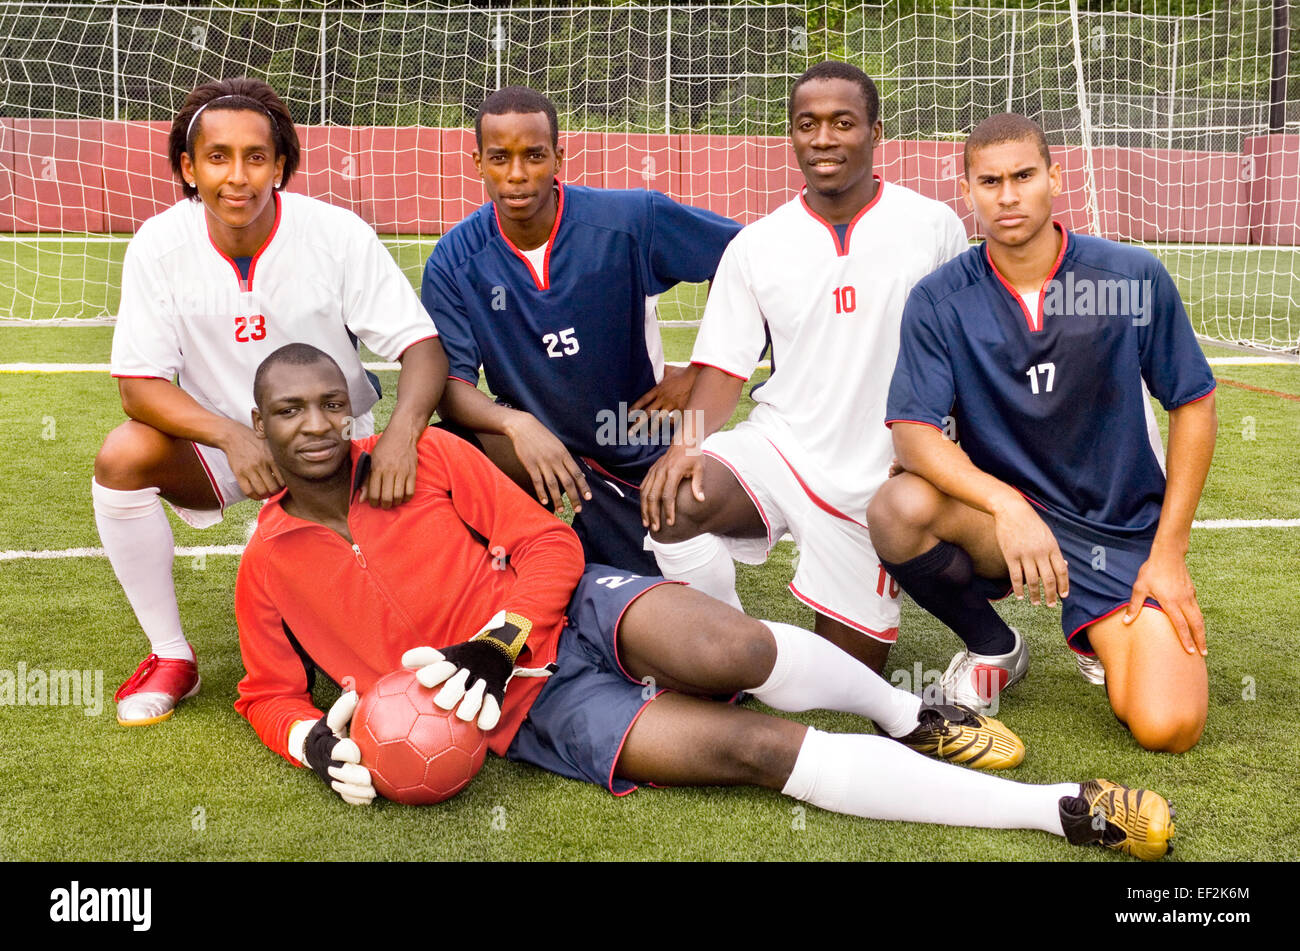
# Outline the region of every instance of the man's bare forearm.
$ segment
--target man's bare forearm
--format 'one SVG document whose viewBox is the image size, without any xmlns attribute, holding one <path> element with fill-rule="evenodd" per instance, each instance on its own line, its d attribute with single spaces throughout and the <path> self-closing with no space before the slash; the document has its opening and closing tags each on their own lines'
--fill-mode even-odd
<svg viewBox="0 0 1300 951">
<path fill-rule="evenodd" d="M 398 378 L 396 404 L 385 432 L 399 432 L 413 444 L 418 441 L 440 400 L 447 382 L 448 362 L 440 342 L 434 337 L 414 343 L 400 357 L 402 368 Z"/>
<path fill-rule="evenodd" d="M 919 423 L 895 422 L 891 428 L 896 458 L 904 469 L 925 479 L 945 494 L 973 508 L 995 516 L 1010 504 L 1023 502 L 1023 498 L 1015 488 L 976 467 L 962 449 L 932 426 Z"/>
<path fill-rule="evenodd" d="M 1176 408 L 1169 413 L 1169 441 L 1167 459 L 1167 480 L 1160 520 L 1153 546 L 1183 555 L 1188 551 L 1191 527 L 1213 456 L 1218 423 L 1214 392 L 1209 397 Z"/>
<path fill-rule="evenodd" d="M 457 378 L 449 378 L 437 410 L 442 418 L 475 431 L 509 436 L 512 425 L 523 415 L 521 411 L 499 404 L 475 387 Z"/>
<path fill-rule="evenodd" d="M 171 436 L 224 450 L 232 427 L 240 424 L 204 408 L 189 394 L 171 382 L 160 378 L 120 378 L 118 382 L 123 409 L 130 418 L 150 426 Z M 246 429 L 250 426 L 251 419 L 241 422 Z"/>
<path fill-rule="evenodd" d="M 710 366 L 699 365 L 700 369 L 689 397 L 684 415 L 683 438 L 688 447 L 697 448 L 707 436 L 721 429 L 730 419 L 739 401 L 745 381 Z"/>
</svg>

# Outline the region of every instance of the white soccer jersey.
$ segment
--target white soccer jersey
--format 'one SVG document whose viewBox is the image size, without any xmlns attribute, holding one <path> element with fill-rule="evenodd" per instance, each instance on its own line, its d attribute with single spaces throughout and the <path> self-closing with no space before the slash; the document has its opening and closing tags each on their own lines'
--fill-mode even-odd
<svg viewBox="0 0 1300 951">
<path fill-rule="evenodd" d="M 255 370 L 264 358 L 286 343 L 303 342 L 318 347 L 337 361 L 347 378 L 353 413 L 360 417 L 376 403 L 377 394 L 365 375 L 352 334 L 385 359 L 394 360 L 411 345 L 437 333 L 411 285 L 371 228 L 353 213 L 301 195 L 276 192 L 277 216 L 272 232 L 250 263 L 248 281 L 242 280 L 236 264 L 211 242 L 203 204 L 186 199 L 146 221 L 128 245 L 123 266 L 121 302 L 112 345 L 111 371 L 114 376 L 176 378 L 178 385 L 209 411 L 249 424 Z"/>
<path fill-rule="evenodd" d="M 852 220 L 842 244 L 833 227 L 813 212 L 801 195 L 741 231 L 724 252 L 710 294 L 691 360 L 742 378 L 750 377 L 765 343 L 765 326 L 772 340 L 772 377 L 752 392 L 756 404 L 749 421 L 761 426 L 811 495 L 857 521 L 865 521 L 865 506 L 886 476 L 892 455 L 891 435 L 884 424 L 886 399 L 898 351 L 900 321 L 906 299 L 915 282 L 968 248 L 967 236 L 956 214 L 947 206 L 898 185 L 881 183 L 873 200 Z"/>
</svg>

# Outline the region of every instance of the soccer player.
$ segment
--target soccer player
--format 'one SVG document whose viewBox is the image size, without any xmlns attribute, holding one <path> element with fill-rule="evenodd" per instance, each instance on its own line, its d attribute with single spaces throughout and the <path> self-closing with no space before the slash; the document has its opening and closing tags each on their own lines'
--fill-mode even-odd
<svg viewBox="0 0 1300 951">
<path fill-rule="evenodd" d="M 655 464 L 642 489 L 643 522 L 659 542 L 681 541 L 703 532 L 717 533 L 735 559 L 759 564 L 787 530 L 800 548 L 791 592 L 816 612 L 816 631 L 879 672 L 898 633 L 899 592 L 874 552 L 867 528 L 866 505 L 889 471 L 892 450 L 887 433 L 873 423 L 883 415 L 886 384 L 895 359 L 903 304 L 913 283 L 968 247 L 964 228 L 951 208 L 873 175 L 873 156 L 882 134 L 877 89 L 865 72 L 847 64 L 828 62 L 812 67 L 795 82 L 788 100 L 792 145 L 807 188 L 767 217 L 746 227 L 727 249 L 710 295 L 691 361 L 700 370 L 686 410 L 683 437 Z M 772 375 L 751 394 L 757 405 L 746 420 L 728 432 L 716 432 L 731 418 L 767 331 L 772 336 Z"/>
<path fill-rule="evenodd" d="M 626 795 L 638 785 L 763 785 L 824 808 L 867 817 L 1005 828 L 1032 828 L 1156 859 L 1174 831 L 1165 799 L 1103 781 L 1026 786 L 930 760 L 905 747 L 985 767 L 1015 765 L 1024 748 L 1000 723 L 951 706 L 934 707 L 890 685 L 823 639 L 791 625 L 758 621 L 690 588 L 603 565 L 586 565 L 574 531 L 541 508 L 469 444 L 435 428 L 423 434 L 414 498 L 398 509 L 373 509 L 355 498 L 375 439 L 349 442 L 342 433 L 350 412 L 347 381 L 328 357 L 303 344 L 273 353 L 258 370 L 253 426 L 285 478 L 286 491 L 266 503 L 238 571 L 236 610 L 245 669 L 236 705 L 266 745 L 296 765 L 307 765 L 347 801 L 366 804 L 375 796 L 371 779 L 346 731 L 357 693 L 346 692 L 327 715 L 313 705 L 310 690 L 316 669 L 337 682 L 351 676 L 362 693 L 399 663 L 415 669 L 423 686 L 440 688 L 435 702 L 486 730 L 493 752 Z M 873 719 L 893 737 L 823 733 L 802 724 L 709 699 L 742 689 L 779 710 L 837 709 Z"/>
<path fill-rule="evenodd" d="M 657 557 L 667 570 L 685 572 L 706 591 L 734 595 L 734 565 L 714 538 L 648 551 L 640 516 L 638 484 L 668 442 L 665 426 L 628 427 L 640 410 L 664 414 L 681 408 L 697 371 L 665 367 L 655 312 L 646 301 L 680 282 L 708 281 L 739 224 L 711 212 L 680 204 L 655 191 L 589 189 L 558 181 L 564 158 L 554 103 L 529 88 L 508 86 L 487 97 L 476 118 L 474 160 L 490 200 L 439 240 L 424 270 L 422 296 L 448 354 L 451 375 L 438 413 L 544 504 L 561 511 L 565 494 L 573 505 L 575 527 L 589 560 L 654 573 Z M 481 365 L 496 403 L 476 389 Z"/>
<path fill-rule="evenodd" d="M 1052 201 L 1063 185 L 1041 128 L 1023 116 L 1004 113 L 979 123 L 966 142 L 962 193 L 988 240 L 919 283 L 908 300 L 887 415 L 899 464 L 907 471 L 882 486 L 867 513 L 873 539 L 890 573 L 917 602 L 953 629 L 966 644 L 943 679 L 946 692 L 960 702 L 980 704 L 1022 675 L 1028 660 L 1023 639 L 1002 621 L 986 599 L 1008 593 L 1061 604 L 1063 631 L 1087 678 L 1106 685 L 1113 710 L 1144 748 L 1175 752 L 1190 749 L 1201 735 L 1207 711 L 1206 632 L 1185 561 L 1191 524 L 1212 456 L 1216 430 L 1215 383 L 1170 276 L 1154 256 L 1142 249 L 1069 232 L 1052 220 Z M 1169 410 L 1168 478 L 1146 388 Z M 955 424 L 960 446 L 945 437 L 946 420 Z"/>
<path fill-rule="evenodd" d="M 354 214 L 283 190 L 299 163 L 299 142 L 288 110 L 270 86 L 258 80 L 239 78 L 203 83 L 188 95 L 170 127 L 169 158 L 185 199 L 144 223 L 127 248 L 111 365 L 128 419 L 107 436 L 95 460 L 92 496 L 98 530 L 108 557 L 151 646 L 151 653 L 116 694 L 118 723 L 134 727 L 170 718 L 178 701 L 197 692 L 200 682 L 194 651 L 182 631 L 172 577 L 174 540 L 160 496 L 188 523 L 200 529 L 220 521 L 225 508 L 245 498 L 264 499 L 283 487 L 275 464 L 247 424 L 253 373 L 264 356 L 289 341 L 310 341 L 344 366 L 359 436 L 374 431 L 369 410 L 379 397 L 378 380 L 365 373 L 358 354 L 358 337 L 383 358 L 402 361 L 396 408 L 379 444 L 365 492 L 370 505 L 401 505 L 413 492 L 417 442 L 441 394 L 447 365 L 434 331 L 409 283 L 371 229 Z"/>
</svg>

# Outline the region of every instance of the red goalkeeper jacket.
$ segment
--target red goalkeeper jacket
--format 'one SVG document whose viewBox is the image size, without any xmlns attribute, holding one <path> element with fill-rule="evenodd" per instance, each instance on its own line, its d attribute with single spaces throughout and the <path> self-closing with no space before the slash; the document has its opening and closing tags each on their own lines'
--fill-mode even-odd
<svg viewBox="0 0 1300 951">
<path fill-rule="evenodd" d="M 422 644 L 441 648 L 470 639 L 502 608 L 530 619 L 534 624 L 516 666 L 537 668 L 554 661 L 565 611 L 585 564 L 575 532 L 521 491 L 470 444 L 437 429 L 427 429 L 419 444 L 415 495 L 404 504 L 384 511 L 354 497 L 347 520 L 355 545 L 327 527 L 291 516 L 282 507 L 283 492 L 265 503 L 239 568 L 234 599 L 245 673 L 235 705 L 268 747 L 293 762 L 286 745 L 292 724 L 325 715 L 312 704 L 309 679 L 313 665 L 337 683 L 350 676 L 362 694 L 380 677 L 400 667 L 401 654 Z M 489 735 L 489 748 L 503 756 L 546 680 L 517 677 L 508 684 L 499 726 Z M 352 464 L 375 444 L 377 436 L 352 443 Z"/>
</svg>

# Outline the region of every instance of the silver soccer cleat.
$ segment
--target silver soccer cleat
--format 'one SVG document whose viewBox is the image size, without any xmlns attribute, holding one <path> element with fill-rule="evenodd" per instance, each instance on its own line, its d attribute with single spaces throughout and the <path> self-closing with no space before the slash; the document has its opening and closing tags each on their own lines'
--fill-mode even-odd
<svg viewBox="0 0 1300 951">
<path fill-rule="evenodd" d="M 969 707 L 978 712 L 984 712 L 994 705 L 999 694 L 1026 677 L 1029 660 L 1027 644 L 1015 629 L 1016 644 L 1011 651 L 1002 655 L 979 655 L 965 650 L 955 655 L 940 681 L 941 690 L 949 702 Z"/>
<path fill-rule="evenodd" d="M 1088 682 L 1095 685 L 1104 685 L 1106 680 L 1105 669 L 1099 657 L 1095 655 L 1090 656 L 1076 653 L 1075 658 L 1080 675 Z"/>
</svg>

